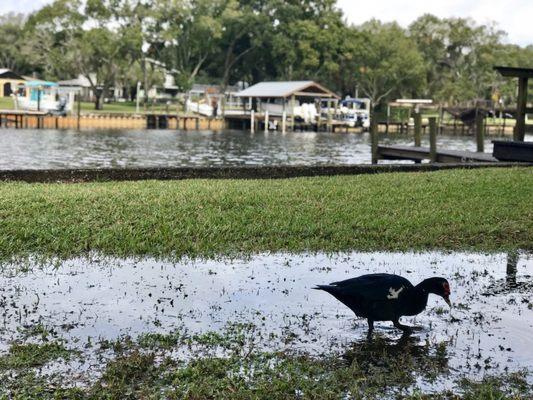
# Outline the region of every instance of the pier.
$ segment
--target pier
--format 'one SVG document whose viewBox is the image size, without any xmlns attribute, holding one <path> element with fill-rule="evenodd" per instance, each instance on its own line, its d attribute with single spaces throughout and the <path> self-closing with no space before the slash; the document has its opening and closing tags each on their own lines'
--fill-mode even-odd
<svg viewBox="0 0 533 400">
<path fill-rule="evenodd" d="M 476 114 L 475 119 L 475 125 L 477 152 L 441 149 L 437 149 L 437 118 L 433 117 L 428 119 L 430 147 L 421 147 L 422 123 L 422 117 L 420 113 L 415 113 L 415 119 L 414 146 L 388 145 L 378 145 L 377 121 L 373 122 L 371 128 L 371 141 L 372 163 L 377 164 L 379 159 L 388 160 L 410 160 L 416 163 L 420 163 L 426 159 L 433 163 L 447 163 L 490 162 L 488 163 L 499 162 L 496 158 L 491 155 L 484 152 L 484 141 L 485 135 L 484 116 L 480 113 Z"/>
<path fill-rule="evenodd" d="M 225 128 L 224 119 L 209 118 L 197 115 L 169 114 L 96 114 L 69 115 L 65 116 L 49 114 L 43 112 L 16 110 L 0 110 L 0 128 L 19 129 L 74 129 L 78 130 L 89 129 L 163 129 L 186 130 L 220 130 Z"/>
</svg>

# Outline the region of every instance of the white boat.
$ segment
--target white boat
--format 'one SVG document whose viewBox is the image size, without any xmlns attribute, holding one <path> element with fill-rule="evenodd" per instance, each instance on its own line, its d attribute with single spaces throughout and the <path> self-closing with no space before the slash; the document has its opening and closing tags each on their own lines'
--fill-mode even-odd
<svg viewBox="0 0 533 400">
<path fill-rule="evenodd" d="M 205 102 L 200 101 L 198 102 L 194 102 L 189 99 L 186 102 L 186 108 L 187 112 L 193 112 L 202 115 L 210 117 L 215 115 L 215 111 L 214 107 L 210 105 Z"/>
<path fill-rule="evenodd" d="M 365 128 L 370 128 L 370 99 L 359 99 L 347 97 L 347 98 L 341 101 L 339 110 L 343 120 L 347 121 L 349 125 L 353 127 L 358 126 Z"/>
<path fill-rule="evenodd" d="M 64 114 L 72 110 L 74 102 L 74 94 L 70 93 L 62 95 L 59 94 L 59 87 L 57 83 L 37 80 L 35 81 L 28 81 L 20 85 L 15 96 L 15 108 L 20 110 L 39 111 L 47 113 Z"/>
</svg>

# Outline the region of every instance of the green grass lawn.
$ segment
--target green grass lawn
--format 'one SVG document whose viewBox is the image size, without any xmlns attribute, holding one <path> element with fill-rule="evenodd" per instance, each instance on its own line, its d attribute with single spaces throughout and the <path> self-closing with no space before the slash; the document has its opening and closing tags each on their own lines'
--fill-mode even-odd
<svg viewBox="0 0 533 400">
<path fill-rule="evenodd" d="M 136 113 L 136 102 L 104 103 L 103 110 L 94 110 L 94 103 L 90 102 L 81 102 L 81 109 L 82 113 L 97 113 L 101 114 L 112 113 Z M 10 110 L 14 109 L 14 103 L 12 97 L 0 97 L 0 109 L 6 110 Z M 158 111 L 165 111 L 168 107 L 165 105 L 151 105 L 145 110 L 141 103 L 140 108 L 140 113 Z M 176 105 L 174 104 L 168 106 L 169 112 L 174 113 L 176 112 Z M 75 103 L 75 113 L 77 109 L 77 105 Z M 180 111 L 183 106 L 180 105 Z"/>
<path fill-rule="evenodd" d="M 14 103 L 12 98 L 10 97 L 0 97 L 0 110 L 10 110 L 14 109 Z"/>
<path fill-rule="evenodd" d="M 136 102 L 129 102 L 105 103 L 102 110 L 95 110 L 94 103 L 86 102 L 81 102 L 81 109 L 82 113 L 125 113 L 123 114 L 132 113 L 136 113 Z M 167 111 L 167 106 L 163 104 L 155 105 L 150 105 L 145 108 L 140 103 L 139 112 L 142 113 L 146 112 L 150 112 Z M 173 104 L 168 106 L 168 111 L 171 113 L 175 113 L 177 108 L 177 104 Z M 179 105 L 180 111 L 182 111 L 183 106 Z"/>
<path fill-rule="evenodd" d="M 150 255 L 167 257 L 233 255 L 267 251 L 306 251 L 443 249 L 492 251 L 514 249 L 533 249 L 533 168 L 505 169 L 457 170 L 428 173 L 396 173 L 375 175 L 305 178 L 282 180 L 204 180 L 117 182 L 74 184 L 42 184 L 0 183 L 0 259 L 36 253 L 66 257 L 97 251 L 112 255 Z"/>
</svg>

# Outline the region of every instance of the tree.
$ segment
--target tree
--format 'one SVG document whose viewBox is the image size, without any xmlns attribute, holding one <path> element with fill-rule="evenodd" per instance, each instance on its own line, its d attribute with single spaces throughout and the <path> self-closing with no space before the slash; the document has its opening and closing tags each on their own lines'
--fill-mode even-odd
<svg viewBox="0 0 533 400">
<path fill-rule="evenodd" d="M 20 73 L 27 73 L 31 72 L 26 58 L 23 54 L 23 50 L 25 43 L 23 39 L 24 35 L 26 18 L 23 14 L 18 14 L 11 13 L 4 15 L 0 15 L 0 67 L 10 69 Z"/>
<path fill-rule="evenodd" d="M 156 29 L 159 33 L 159 43 L 162 59 L 168 67 L 174 69 L 177 83 L 184 88 L 190 87 L 201 70 L 206 64 L 208 60 L 217 50 L 216 46 L 224 31 L 224 20 L 234 14 L 238 4 L 235 0 L 193 0 L 189 1 L 171 0 L 159 0 L 155 6 L 156 20 Z"/>
<path fill-rule="evenodd" d="M 80 12 L 81 3 L 77 0 L 57 0 L 29 16 L 27 23 L 26 22 L 24 40 L 26 44 L 23 52 L 29 63 L 34 66 L 33 70 L 48 79 L 63 79 L 70 78 L 78 71 L 67 53 L 67 46 L 80 31 L 84 20 L 83 16 Z"/>
<path fill-rule="evenodd" d="M 349 71 L 354 77 L 363 95 L 369 98 L 374 106 L 380 105 L 383 101 L 393 96 L 400 97 L 406 96 L 413 97 L 418 95 L 425 85 L 423 60 L 415 45 L 402 28 L 395 23 L 383 24 L 376 19 L 356 28 L 360 33 L 354 37 L 358 40 L 353 44 L 351 58 L 353 62 L 353 70 Z"/>
<path fill-rule="evenodd" d="M 498 79 L 497 74 L 492 68 L 501 58 L 503 32 L 490 25 L 478 26 L 473 20 L 461 18 L 440 19 L 430 14 L 418 18 L 409 28 L 409 32 L 416 44 L 424 59 L 428 86 L 425 94 L 450 103 L 457 103 L 465 100 L 490 98 L 493 89 Z"/>
</svg>

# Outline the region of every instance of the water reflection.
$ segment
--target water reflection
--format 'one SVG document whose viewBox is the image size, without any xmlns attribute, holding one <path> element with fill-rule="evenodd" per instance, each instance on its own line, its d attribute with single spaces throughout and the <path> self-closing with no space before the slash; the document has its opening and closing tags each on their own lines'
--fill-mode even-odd
<svg viewBox="0 0 533 400">
<path fill-rule="evenodd" d="M 0 169 L 34 169 L 138 167 L 220 166 L 257 165 L 313 165 L 370 163 L 370 140 L 368 134 L 297 132 L 284 135 L 276 132 L 251 134 L 247 132 L 229 130 L 220 132 L 204 131 L 197 132 L 164 130 L 160 131 L 86 131 L 24 130 L 2 130 L 0 137 Z M 451 149 L 475 151 L 476 143 L 472 136 L 439 135 L 438 145 Z M 380 143 L 413 145 L 413 137 L 405 135 L 392 135 L 380 137 Z M 487 153 L 492 151 L 492 138 L 487 138 L 485 146 Z M 422 145 L 429 146 L 428 138 L 424 137 Z"/>
<path fill-rule="evenodd" d="M 507 256 L 507 260 L 506 279 L 508 287 L 513 288 L 517 286 L 517 265 L 519 257 L 519 253 L 516 251 L 512 251 Z"/>
<path fill-rule="evenodd" d="M 407 335 L 403 335 L 398 339 L 393 339 L 381 336 L 369 341 L 363 340 L 351 343 L 341 355 L 341 360 L 351 367 L 364 373 L 369 377 L 361 385 L 369 387 L 392 387 L 396 386 L 407 388 L 416 383 L 426 389 L 430 389 L 438 377 L 446 376 L 450 370 L 448 359 L 448 344 L 445 340 L 437 343 L 428 341 L 422 342 L 414 337 Z M 387 382 L 374 382 L 374 373 L 377 369 L 388 372 Z"/>
</svg>

